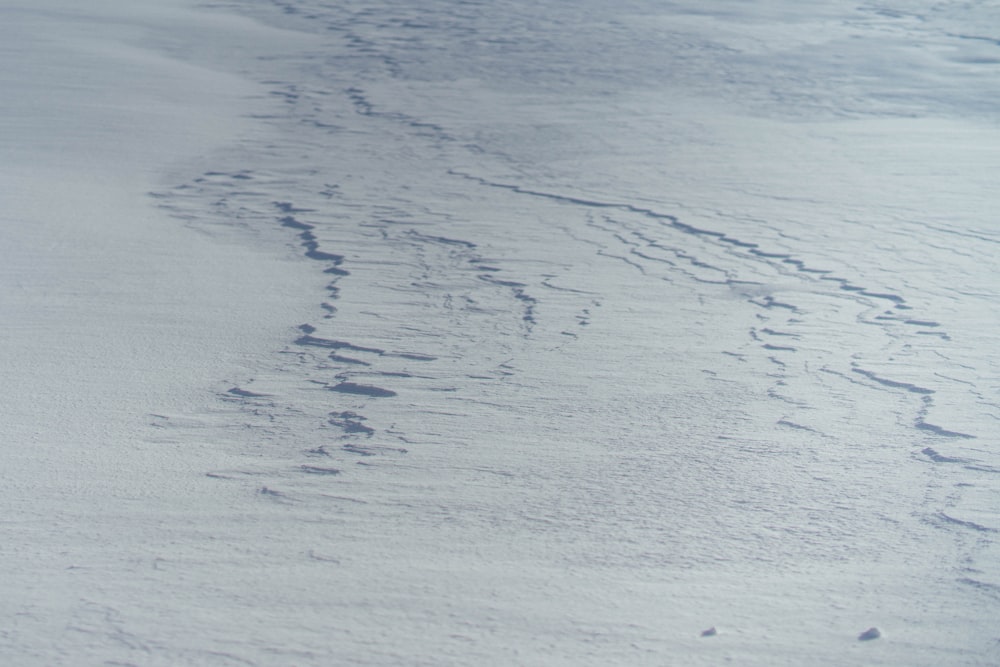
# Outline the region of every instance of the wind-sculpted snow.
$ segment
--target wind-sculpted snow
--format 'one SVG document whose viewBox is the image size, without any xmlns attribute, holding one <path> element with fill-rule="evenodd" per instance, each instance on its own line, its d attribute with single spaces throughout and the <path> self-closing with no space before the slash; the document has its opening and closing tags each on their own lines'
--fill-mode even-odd
<svg viewBox="0 0 1000 667">
<path fill-rule="evenodd" d="M 146 446 L 197 457 L 196 470 L 173 469 L 158 493 L 208 499 L 195 511 L 153 518 L 166 537 L 129 554 L 135 570 L 91 588 L 71 619 L 80 634 L 57 639 L 54 650 L 6 639 L 15 657 L 75 654 L 133 664 L 718 665 L 990 665 L 998 658 L 1000 488 L 997 242 L 995 59 L 990 8 L 949 3 L 555 2 L 256 0 L 215 5 L 207 17 L 237 12 L 285 32 L 281 49 L 169 48 L 175 55 L 239 73 L 256 86 L 244 113 L 252 129 L 183 178 L 150 193 L 151 206 L 196 240 L 260 253 L 297 275 L 295 320 L 270 312 L 261 292 L 260 321 L 288 334 L 228 373 L 196 378 L 216 394 L 200 411 L 152 413 Z M 263 337 L 248 327 L 220 328 L 216 337 L 242 349 Z M 257 284 L 252 261 L 205 290 Z"/>
</svg>

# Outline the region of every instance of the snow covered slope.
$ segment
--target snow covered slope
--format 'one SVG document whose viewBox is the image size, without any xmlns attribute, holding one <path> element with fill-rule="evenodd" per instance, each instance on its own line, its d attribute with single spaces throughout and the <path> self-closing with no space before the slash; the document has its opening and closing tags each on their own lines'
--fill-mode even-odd
<svg viewBox="0 0 1000 667">
<path fill-rule="evenodd" d="M 0 654 L 13 664 L 506 665 L 995 665 L 1000 658 L 1000 532 L 998 206 L 1000 13 L 986 5 L 945 2 L 546 2 L 263 0 L 188 8 L 180 0 L 144 9 L 110 1 L 89 6 L 6 2 L 3 47 L 21 66 L 5 74 L 3 188 L 15 192 L 0 229 L 4 371 L 5 589 Z"/>
</svg>

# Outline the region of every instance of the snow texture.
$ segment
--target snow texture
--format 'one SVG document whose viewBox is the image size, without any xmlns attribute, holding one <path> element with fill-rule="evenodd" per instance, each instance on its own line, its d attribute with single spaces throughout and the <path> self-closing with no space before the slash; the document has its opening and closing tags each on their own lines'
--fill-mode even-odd
<svg viewBox="0 0 1000 667">
<path fill-rule="evenodd" d="M 536 2 L 459 0 L 3 1 L 0 5 L 0 151 L 0 331 L 3 530 L 0 661 L 12 665 L 884 665 L 996 665 L 1000 660 L 1000 356 L 1000 127 L 1000 9 L 991 3 L 914 0 Z"/>
</svg>

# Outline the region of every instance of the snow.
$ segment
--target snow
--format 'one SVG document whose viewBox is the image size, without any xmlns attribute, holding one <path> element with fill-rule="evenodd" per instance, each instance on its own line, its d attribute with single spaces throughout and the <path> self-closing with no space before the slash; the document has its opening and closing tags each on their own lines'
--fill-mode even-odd
<svg viewBox="0 0 1000 667">
<path fill-rule="evenodd" d="M 0 8 L 1 77 L 0 354 L 3 364 L 3 584 L 0 656 L 6 664 L 741 665 L 994 665 L 1000 657 L 998 398 L 998 149 L 995 8 L 944 2 L 578 3 L 304 0 L 129 3 L 7 0 Z"/>
</svg>

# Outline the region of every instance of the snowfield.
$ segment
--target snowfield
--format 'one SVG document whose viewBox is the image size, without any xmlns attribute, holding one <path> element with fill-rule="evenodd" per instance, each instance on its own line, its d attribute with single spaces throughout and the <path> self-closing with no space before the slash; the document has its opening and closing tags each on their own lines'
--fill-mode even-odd
<svg viewBox="0 0 1000 667">
<path fill-rule="evenodd" d="M 1000 664 L 1000 223 L 1000 114 L 1000 10 L 987 3 L 913 1 L 713 2 L 247 0 L 243 2 L 0 0 L 0 184 L 1 499 L 0 662 L 12 665 L 772 665 L 987 666 Z"/>
</svg>

